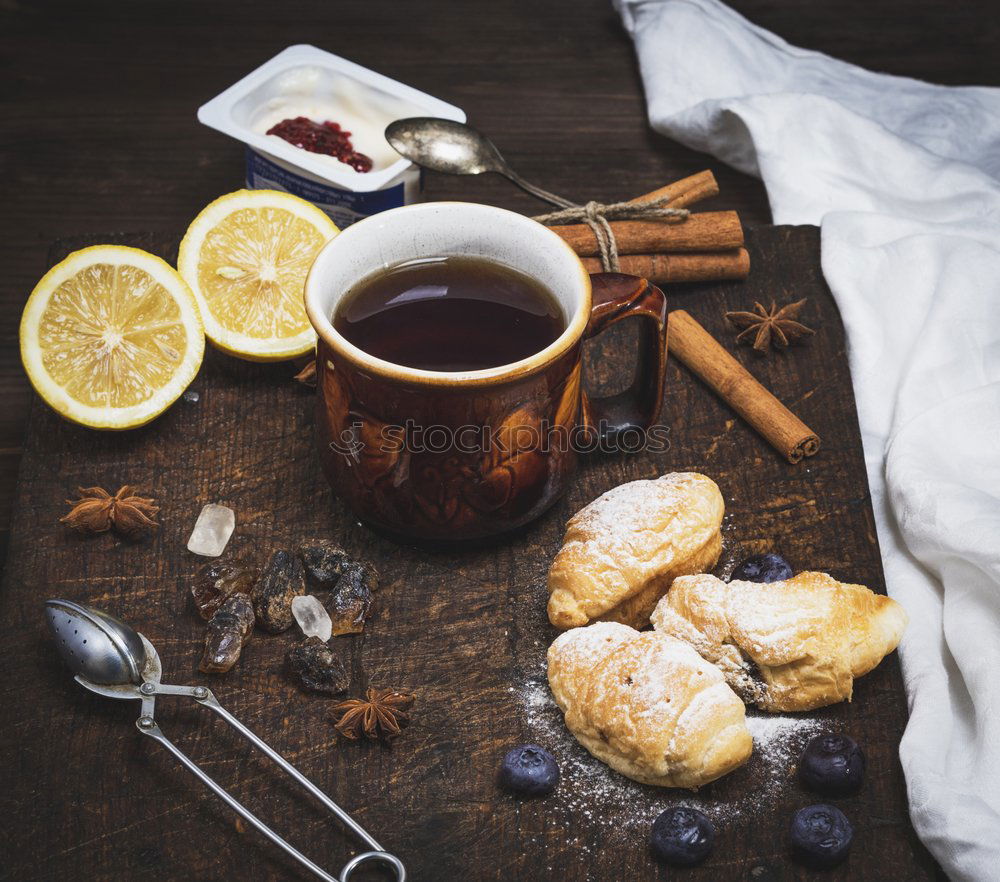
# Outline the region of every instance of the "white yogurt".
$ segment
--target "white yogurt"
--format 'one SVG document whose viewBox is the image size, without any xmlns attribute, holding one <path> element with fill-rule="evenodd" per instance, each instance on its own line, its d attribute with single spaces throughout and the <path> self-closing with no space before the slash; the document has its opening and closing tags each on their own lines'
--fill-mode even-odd
<svg viewBox="0 0 1000 882">
<path fill-rule="evenodd" d="M 342 227 L 368 215 L 414 201 L 419 190 L 419 169 L 398 155 L 384 138 L 384 129 L 391 121 L 411 116 L 435 116 L 464 122 L 465 114 L 460 109 L 344 59 L 311 46 L 299 45 L 285 50 L 198 109 L 198 120 L 247 144 L 246 182 L 248 187 L 281 189 L 312 201 Z M 373 159 L 372 170 L 363 174 L 334 157 L 306 151 L 265 132 L 277 123 L 300 115 L 319 123 L 334 121 L 351 134 L 353 148 Z"/>
<path fill-rule="evenodd" d="M 286 119 L 303 116 L 319 123 L 330 121 L 338 123 L 344 131 L 350 131 L 353 147 L 373 160 L 372 171 L 384 170 L 400 159 L 399 154 L 389 145 L 384 136 L 385 128 L 394 120 L 418 114 L 419 109 L 384 94 L 375 93 L 345 76 L 328 74 L 318 67 L 302 67 L 293 69 L 280 76 L 275 83 L 277 93 L 258 107 L 250 123 L 251 130 L 265 135 L 270 128 Z M 315 154 L 322 161 L 362 177 L 360 173 L 331 156 Z"/>
</svg>

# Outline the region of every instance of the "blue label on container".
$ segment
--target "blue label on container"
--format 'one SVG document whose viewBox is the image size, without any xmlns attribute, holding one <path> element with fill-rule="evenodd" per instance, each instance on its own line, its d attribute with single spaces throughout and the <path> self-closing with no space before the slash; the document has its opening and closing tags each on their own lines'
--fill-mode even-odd
<svg viewBox="0 0 1000 882">
<path fill-rule="evenodd" d="M 275 189 L 284 191 L 310 201 L 330 216 L 341 229 L 364 217 L 389 209 L 405 205 L 404 182 L 384 189 L 370 192 L 354 192 L 310 180 L 280 166 L 248 147 L 246 151 L 246 184 L 249 189 Z"/>
</svg>

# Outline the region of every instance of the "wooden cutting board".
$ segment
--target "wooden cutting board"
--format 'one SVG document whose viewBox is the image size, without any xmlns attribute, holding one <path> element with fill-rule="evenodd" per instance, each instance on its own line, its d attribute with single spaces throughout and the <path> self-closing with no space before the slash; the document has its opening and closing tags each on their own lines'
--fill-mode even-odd
<svg viewBox="0 0 1000 882">
<path fill-rule="evenodd" d="M 144 633 L 160 652 L 166 682 L 210 685 L 224 705 L 324 788 L 406 864 L 413 880 L 608 880 L 673 878 L 648 853 L 649 828 L 661 810 L 680 801 L 698 805 L 714 818 L 719 833 L 714 855 L 686 879 L 792 880 L 810 876 L 787 858 L 786 834 L 791 812 L 816 800 L 794 782 L 793 764 L 806 737 L 818 731 L 847 731 L 864 746 L 870 765 L 862 794 L 838 802 L 858 831 L 850 861 L 825 879 L 933 879 L 935 866 L 910 827 L 897 751 L 907 713 L 896 655 L 858 683 L 853 701 L 802 717 L 754 723 L 759 742 L 749 765 L 695 794 L 641 786 L 617 775 L 590 757 L 565 731 L 545 683 L 544 654 L 555 634 L 545 616 L 545 577 L 568 516 L 611 486 L 673 470 L 700 470 L 718 481 L 727 502 L 721 574 L 747 553 L 781 550 L 797 568 L 821 570 L 884 590 L 841 321 L 819 271 L 818 230 L 808 226 L 751 230 L 752 276 L 748 282 L 670 288 L 671 307 L 685 307 L 823 438 L 818 457 L 790 466 L 678 364 L 670 363 L 662 422 L 670 428 L 670 451 L 589 458 L 564 499 L 530 528 L 483 548 L 437 552 L 395 544 L 360 525 L 331 493 L 320 474 L 312 442 L 314 393 L 292 382 L 293 365 L 248 365 L 208 349 L 193 401 L 182 401 L 148 427 L 121 434 L 93 432 L 62 421 L 36 399 L 29 422 L 0 609 L 5 784 L 0 791 L 5 830 L 1 876 L 21 880 L 259 880 L 311 878 L 237 819 L 164 750 L 135 731 L 138 705 L 95 697 L 75 684 L 50 644 L 42 616 L 44 599 L 58 596 L 86 602 L 115 613 Z M 358 695 L 369 684 L 415 692 L 414 723 L 392 746 L 337 741 L 328 698 L 303 693 L 287 678 L 282 659 L 296 636 L 255 634 L 236 670 L 217 678 L 197 673 L 204 627 L 192 607 L 187 587 L 204 560 L 186 552 L 186 540 L 202 504 L 221 501 L 236 510 L 237 530 L 225 555 L 262 557 L 311 537 L 333 537 L 380 570 L 383 586 L 364 636 L 335 638 Z M 210 773 L 325 868 L 336 872 L 355 848 L 341 829 L 211 714 L 182 700 L 158 702 L 160 727 Z M 159 500 L 162 529 L 142 543 L 71 535 L 57 522 L 76 486 L 135 484 Z M 723 311 L 808 297 L 804 320 L 818 330 L 805 344 L 766 359 L 733 344 Z M 560 759 L 563 777 L 555 795 L 524 802 L 498 791 L 494 778 L 503 752 L 522 742 L 540 742 Z M 587 354 L 593 386 L 624 386 L 631 339 L 629 328 L 603 339 Z M 117 239 L 175 260 L 177 238 L 161 235 L 79 238 L 56 244 L 53 261 L 77 247 Z"/>
</svg>

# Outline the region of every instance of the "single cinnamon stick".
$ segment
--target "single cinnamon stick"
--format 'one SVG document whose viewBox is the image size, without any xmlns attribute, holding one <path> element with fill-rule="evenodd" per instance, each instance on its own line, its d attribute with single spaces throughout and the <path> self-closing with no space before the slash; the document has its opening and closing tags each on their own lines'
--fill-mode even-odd
<svg viewBox="0 0 1000 882">
<path fill-rule="evenodd" d="M 620 255 L 619 260 L 620 272 L 642 277 L 656 284 L 690 281 L 740 280 L 748 277 L 750 265 L 747 249 L 739 248 L 725 251 L 701 253 L 655 254 Z M 601 260 L 596 257 L 584 257 L 581 261 L 589 273 L 598 273 L 602 271 Z"/>
<path fill-rule="evenodd" d="M 693 214 L 681 221 L 651 220 L 623 220 L 610 223 L 619 254 L 637 254 L 671 252 L 699 252 L 738 248 L 744 245 L 743 230 L 737 212 L 731 210 Z M 600 255 L 600 248 L 594 232 L 587 224 L 564 224 L 549 227 L 571 246 L 580 257 Z"/>
<path fill-rule="evenodd" d="M 757 380 L 693 318 L 685 310 L 673 310 L 668 316 L 668 351 L 699 377 L 792 464 L 817 453 L 820 445 L 820 438 L 800 420 Z"/>
<path fill-rule="evenodd" d="M 671 207 L 686 208 L 699 201 L 719 194 L 719 188 L 713 173 L 709 169 L 697 173 L 635 198 L 628 201 L 633 202 L 647 201 L 667 197 L 671 199 Z"/>
</svg>

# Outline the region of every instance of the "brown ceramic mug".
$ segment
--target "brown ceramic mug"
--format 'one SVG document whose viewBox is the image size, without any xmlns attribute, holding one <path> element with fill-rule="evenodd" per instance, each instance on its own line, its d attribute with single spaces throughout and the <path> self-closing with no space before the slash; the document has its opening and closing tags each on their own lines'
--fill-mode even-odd
<svg viewBox="0 0 1000 882">
<path fill-rule="evenodd" d="M 620 274 L 588 275 L 575 253 L 553 231 L 517 213 L 479 204 L 446 202 L 417 204 L 382 212 L 352 225 L 324 246 L 310 271 L 305 288 L 306 309 L 317 333 L 318 441 L 321 461 L 331 487 L 364 521 L 395 534 L 434 540 L 459 540 L 483 537 L 519 527 L 540 515 L 564 491 L 580 450 L 612 446 L 626 431 L 641 432 L 653 425 L 659 413 L 666 353 L 666 304 L 663 292 L 643 280 Z M 563 313 L 566 329 L 551 345 L 521 361 L 490 369 L 465 372 L 436 372 L 400 366 L 372 356 L 353 345 L 335 329 L 331 320 L 343 296 L 361 280 L 400 262 L 435 256 L 476 256 L 516 268 L 541 282 L 555 296 Z M 589 398 L 581 387 L 582 341 L 621 319 L 633 316 L 643 319 L 636 376 L 631 388 L 610 398 Z"/>
</svg>

